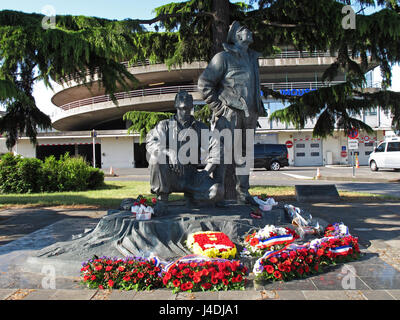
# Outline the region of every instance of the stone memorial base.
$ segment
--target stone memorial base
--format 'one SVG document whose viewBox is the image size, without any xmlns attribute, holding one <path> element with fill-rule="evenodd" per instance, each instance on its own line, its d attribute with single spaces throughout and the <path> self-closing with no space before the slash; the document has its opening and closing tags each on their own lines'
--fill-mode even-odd
<svg viewBox="0 0 400 320">
<path fill-rule="evenodd" d="M 26 267 L 31 270 L 36 269 L 40 272 L 44 265 L 51 265 L 65 276 L 75 276 L 79 275 L 81 263 L 90 259 L 95 255 L 99 257 L 106 256 L 110 257 L 143 256 L 147 257 L 152 254 L 167 262 L 192 253 L 184 246 L 189 234 L 199 231 L 222 231 L 236 244 L 239 253 L 242 248 L 240 244 L 247 233 L 255 229 L 261 228 L 268 224 L 280 226 L 289 225 L 283 207 L 275 207 L 271 211 L 263 212 L 262 219 L 254 219 L 249 215 L 253 209 L 249 206 L 230 203 L 226 208 L 204 207 L 193 209 L 189 209 L 184 206 L 170 205 L 168 215 L 147 221 L 137 221 L 129 211 L 110 210 L 99 222 L 95 228 L 83 234 L 73 236 L 73 240 L 55 243 L 40 250 L 27 259 Z M 251 267 L 251 261 L 245 261 L 241 258 L 244 263 Z"/>
</svg>

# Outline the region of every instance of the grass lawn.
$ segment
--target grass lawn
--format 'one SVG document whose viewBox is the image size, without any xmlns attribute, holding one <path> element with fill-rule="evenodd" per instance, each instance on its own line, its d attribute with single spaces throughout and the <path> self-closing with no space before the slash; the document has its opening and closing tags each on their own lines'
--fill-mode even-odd
<svg viewBox="0 0 400 320">
<path fill-rule="evenodd" d="M 117 209 L 124 198 L 135 198 L 139 195 L 150 197 L 155 196 L 150 193 L 150 187 L 149 182 L 137 181 L 107 181 L 102 189 L 88 191 L 74 192 L 46 193 L 24 194 L 0 194 L 0 208 L 4 208 L 16 206 L 24 207 L 33 206 L 68 206 L 87 207 L 107 209 Z M 272 197 L 277 201 L 295 201 L 295 189 L 291 186 L 255 186 L 250 189 L 250 194 L 255 195 L 266 194 Z M 388 200 L 400 200 L 398 198 L 354 192 L 338 192 L 344 201 L 357 201 L 361 202 L 365 201 Z M 183 199 L 183 194 L 176 193 L 170 196 L 170 201 Z"/>
</svg>

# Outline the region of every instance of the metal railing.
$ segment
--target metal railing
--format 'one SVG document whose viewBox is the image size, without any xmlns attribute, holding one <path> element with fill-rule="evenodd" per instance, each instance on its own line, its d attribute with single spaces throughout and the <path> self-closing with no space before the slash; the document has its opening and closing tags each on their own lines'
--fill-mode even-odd
<svg viewBox="0 0 400 320">
<path fill-rule="evenodd" d="M 311 51 L 313 52 L 307 51 L 283 51 L 279 53 L 269 56 L 261 57 L 263 59 L 275 59 L 298 58 L 304 58 L 325 57 L 333 57 L 329 51 Z M 147 59 L 144 61 L 139 61 L 135 63 L 130 65 L 128 61 L 120 62 L 127 68 L 131 67 L 135 67 L 146 66 L 151 65 L 150 61 Z M 68 75 L 64 77 L 64 81 L 80 80 L 83 78 L 78 73 L 74 75 Z M 97 74 L 99 69 L 95 67 L 94 74 Z M 87 77 L 90 73 L 88 71 L 84 73 Z M 156 64 L 162 64 L 162 62 L 156 62 Z"/>
<path fill-rule="evenodd" d="M 184 85 L 182 86 L 175 86 L 167 87 L 151 88 L 134 90 L 127 92 L 116 93 L 114 97 L 118 100 L 134 98 L 139 97 L 159 95 L 168 94 L 175 94 L 182 90 L 185 90 L 189 92 L 197 92 L 197 85 Z M 71 109 L 98 103 L 108 102 L 112 101 L 111 96 L 109 95 L 102 95 L 75 101 L 61 106 L 62 110 L 69 110 Z"/>
</svg>

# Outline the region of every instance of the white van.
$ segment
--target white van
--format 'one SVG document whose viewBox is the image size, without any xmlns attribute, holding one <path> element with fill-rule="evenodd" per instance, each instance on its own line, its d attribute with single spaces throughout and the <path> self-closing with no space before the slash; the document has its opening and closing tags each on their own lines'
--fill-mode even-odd
<svg viewBox="0 0 400 320">
<path fill-rule="evenodd" d="M 395 138 L 389 138 L 384 142 L 378 145 L 370 155 L 369 158 L 369 163 L 371 171 L 376 171 L 381 168 L 400 169 L 400 136 Z"/>
</svg>

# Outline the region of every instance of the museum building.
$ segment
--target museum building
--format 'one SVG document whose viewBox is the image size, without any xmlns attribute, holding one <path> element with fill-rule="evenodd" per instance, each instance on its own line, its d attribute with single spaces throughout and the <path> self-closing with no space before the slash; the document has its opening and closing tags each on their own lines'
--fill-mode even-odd
<svg viewBox="0 0 400 320">
<path fill-rule="evenodd" d="M 140 143 L 140 135 L 128 133 L 129 124 L 122 119 L 125 113 L 133 110 L 173 112 L 175 95 L 181 90 L 186 90 L 193 95 L 195 105 L 204 105 L 197 87 L 197 80 L 208 64 L 203 61 L 183 64 L 179 67 L 168 68 L 165 64 L 151 64 L 147 61 L 132 66 L 126 65 L 140 83 L 132 91 L 115 93 L 119 106 L 114 104 L 94 77 L 90 89 L 70 78 L 63 82 L 52 98 L 52 102 L 59 108 L 51 116 L 54 131 L 39 133 L 37 146 L 32 145 L 27 137 L 20 137 L 13 151 L 25 157 L 36 157 L 42 159 L 52 154 L 58 156 L 67 152 L 73 155 L 82 155 L 91 163 L 94 149 L 96 166 L 106 169 L 147 167 L 145 145 Z M 292 126 L 272 120 L 268 117 L 259 118 L 260 128 L 256 129 L 255 143 L 286 143 L 289 149 L 289 165 L 294 166 L 314 166 L 350 163 L 347 138 L 342 131 L 336 130 L 332 136 L 322 139 L 311 137 L 315 121 L 310 121 L 301 131 Z M 270 88 L 286 95 L 303 95 L 327 85 L 321 81 L 323 72 L 337 59 L 328 52 L 299 52 L 285 47 L 280 54 L 259 59 L 261 86 Z M 379 141 L 383 141 L 386 135 L 391 133 L 391 115 L 378 108 L 363 113 L 361 119 L 374 129 L 374 134 L 370 135 L 361 132 L 358 137 L 359 143 L 359 165 L 368 165 L 368 156 Z M 285 108 L 282 103 L 270 97 L 262 97 L 268 115 L 278 109 Z M 370 71 L 367 75 L 370 90 L 377 90 Z M 339 75 L 330 84 L 334 85 L 345 81 L 345 75 Z M 6 153 L 5 138 L 0 138 L 0 153 Z"/>
</svg>

